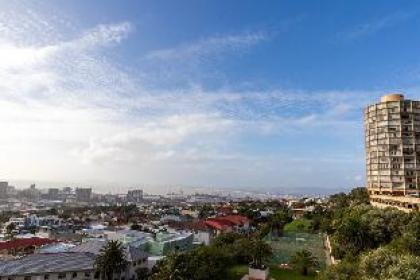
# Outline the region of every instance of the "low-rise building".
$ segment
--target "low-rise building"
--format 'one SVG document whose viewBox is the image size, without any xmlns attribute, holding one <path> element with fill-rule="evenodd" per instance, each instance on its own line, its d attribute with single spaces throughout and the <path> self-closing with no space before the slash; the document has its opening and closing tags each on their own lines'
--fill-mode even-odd
<svg viewBox="0 0 420 280">
<path fill-rule="evenodd" d="M 0 242 L 0 256 L 3 257 L 10 255 L 16 256 L 17 255 L 29 254 L 34 252 L 37 248 L 46 244 L 50 244 L 56 242 L 53 240 L 45 238 L 31 237 L 29 238 L 16 238 L 11 240 Z"/>
<path fill-rule="evenodd" d="M 123 274 L 125 279 L 136 279 L 136 271 L 141 267 L 147 267 L 147 258 L 150 255 L 140 248 L 135 247 L 130 245 L 125 245 L 124 249 L 126 260 L 128 261 L 128 265 L 126 270 Z M 75 247 L 70 248 L 69 252 L 88 253 L 92 254 L 96 256 L 100 254 L 101 249 L 106 245 L 107 241 L 103 240 L 93 240 L 81 244 Z"/>
<path fill-rule="evenodd" d="M 0 279 L 13 280 L 91 280 L 101 278 L 94 267 L 95 261 L 101 250 L 106 244 L 106 240 L 95 240 L 86 242 L 76 246 L 72 246 L 64 243 L 51 246 L 45 246 L 38 251 L 39 253 L 25 256 L 19 259 L 3 261 L 0 261 Z M 135 279 L 137 270 L 141 267 L 147 267 L 147 259 L 149 255 L 139 248 L 127 245 L 124 248 L 125 257 L 128 262 L 127 268 L 119 275 L 118 279 Z"/>
<path fill-rule="evenodd" d="M 107 232 L 106 237 L 112 240 L 117 240 L 125 244 L 135 247 L 143 249 L 151 255 L 156 256 L 163 256 L 167 254 L 172 251 L 185 251 L 191 249 L 193 246 L 194 235 L 190 232 L 180 232 L 176 231 L 170 232 L 159 232 L 155 234 L 132 230 L 120 230 L 122 231 L 111 232 Z"/>
<path fill-rule="evenodd" d="M 222 233 L 233 232 L 245 232 L 249 230 L 249 220 L 247 217 L 239 215 L 230 215 L 226 216 L 220 216 L 213 218 L 208 218 L 205 222 L 206 225 L 215 231 L 215 234 L 218 235 Z"/>
<path fill-rule="evenodd" d="M 26 256 L 20 259 L 4 261 L 0 261 L 0 271 L 1 279 L 12 280 L 84 280 L 99 279 L 99 275 L 95 273 L 94 264 L 96 257 L 94 254 L 81 252 L 64 252 L 66 253 L 46 254 L 35 254 Z"/>
</svg>

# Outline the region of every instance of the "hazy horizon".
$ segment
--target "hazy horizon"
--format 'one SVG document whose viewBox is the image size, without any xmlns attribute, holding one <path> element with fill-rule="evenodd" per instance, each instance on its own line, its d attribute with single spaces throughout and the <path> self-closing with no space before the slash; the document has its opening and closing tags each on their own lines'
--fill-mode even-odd
<svg viewBox="0 0 420 280">
<path fill-rule="evenodd" d="M 143 189 L 144 192 L 153 195 L 158 195 L 167 194 L 171 192 L 180 193 L 178 192 L 191 193 L 215 193 L 228 192 L 230 193 L 237 192 L 266 193 L 270 193 L 274 195 L 330 195 L 341 191 L 348 192 L 351 188 L 359 186 L 346 187 L 344 186 L 332 188 L 303 186 L 291 188 L 286 186 L 279 186 L 270 188 L 262 186 L 224 186 L 196 185 L 161 185 L 139 184 L 126 184 L 118 182 L 101 182 L 97 181 L 85 182 L 63 182 L 45 181 L 23 180 L 9 180 L 9 185 L 21 190 L 28 188 L 33 184 L 40 190 L 46 190 L 49 188 L 57 188 L 70 187 L 74 188 L 81 187 L 87 187 L 92 188 L 93 192 L 100 193 L 125 194 L 128 190 L 139 189 Z"/>
</svg>

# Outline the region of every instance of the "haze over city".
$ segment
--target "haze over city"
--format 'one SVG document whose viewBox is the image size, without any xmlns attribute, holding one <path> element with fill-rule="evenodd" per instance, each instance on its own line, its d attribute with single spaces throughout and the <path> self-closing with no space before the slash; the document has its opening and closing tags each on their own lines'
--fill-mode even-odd
<svg viewBox="0 0 420 280">
<path fill-rule="evenodd" d="M 346 189 L 365 184 L 363 121 L 363 107 L 378 100 L 386 92 L 401 92 L 411 99 L 419 99 L 418 5 L 413 2 L 384 3 L 348 1 L 322 1 L 258 3 L 254 1 L 127 1 L 122 6 L 115 1 L 0 1 L 0 120 L 2 131 L 0 142 L 0 179 L 9 181 L 19 186 L 19 182 L 55 182 L 93 185 L 107 192 L 115 182 L 123 186 L 178 186 L 277 190 L 314 189 Z"/>
</svg>

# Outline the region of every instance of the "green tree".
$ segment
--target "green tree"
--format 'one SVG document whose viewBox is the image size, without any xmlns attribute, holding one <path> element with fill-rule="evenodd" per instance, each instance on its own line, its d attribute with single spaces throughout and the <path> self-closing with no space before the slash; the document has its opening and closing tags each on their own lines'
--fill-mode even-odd
<svg viewBox="0 0 420 280">
<path fill-rule="evenodd" d="M 302 251 L 297 251 L 294 256 L 291 257 L 290 263 L 295 270 L 299 271 L 300 274 L 305 276 L 308 275 L 310 270 L 318 267 L 318 262 L 316 258 L 312 255 L 312 253 L 307 250 L 300 250 Z"/>
<path fill-rule="evenodd" d="M 401 254 L 411 254 L 416 256 L 420 256 L 420 213 L 411 213 L 411 218 L 409 222 L 404 226 L 403 232 L 401 236 L 392 240 L 392 241 L 388 246 Z"/>
<path fill-rule="evenodd" d="M 387 247 L 381 247 L 362 256 L 360 263 L 360 272 L 363 277 L 362 279 L 371 280 L 394 279 L 417 280 L 419 279 L 420 271 L 420 257 L 415 256 L 408 254 L 401 254 Z"/>
<path fill-rule="evenodd" d="M 272 250 L 269 244 L 268 244 L 262 240 L 256 238 L 251 240 L 251 244 L 250 245 L 252 261 L 251 265 L 253 268 L 257 268 L 259 269 L 264 268 L 264 264 L 267 259 L 271 256 L 272 256 Z"/>
<path fill-rule="evenodd" d="M 369 227 L 370 236 L 372 237 L 373 245 L 375 248 L 388 243 L 397 238 L 405 231 L 406 226 L 410 221 L 410 216 L 403 212 L 396 209 L 391 208 L 381 209 L 375 208 L 371 208 L 370 210 L 364 213 L 360 217 L 365 224 Z"/>
<path fill-rule="evenodd" d="M 16 225 L 13 223 L 9 223 L 6 227 L 6 234 L 8 239 L 13 239 L 14 237 L 14 232 L 16 229 Z"/>
<path fill-rule="evenodd" d="M 350 199 L 352 205 L 363 204 L 369 204 L 369 195 L 366 188 L 364 187 L 360 187 L 352 189 L 349 195 L 349 199 Z"/>
<path fill-rule="evenodd" d="M 284 209 L 282 209 L 271 215 L 269 219 L 269 223 L 273 237 L 279 237 L 283 235 L 283 230 L 285 225 L 292 220 L 291 215 L 288 210 Z"/>
<path fill-rule="evenodd" d="M 236 261 L 240 263 L 247 263 L 251 262 L 252 258 L 253 244 L 251 239 L 247 238 L 239 238 L 233 243 L 232 250 L 233 251 L 236 258 Z"/>
<path fill-rule="evenodd" d="M 214 210 L 212 206 L 207 204 L 204 204 L 199 211 L 198 217 L 201 219 L 203 219 L 207 218 L 213 214 L 214 212 Z"/>
<path fill-rule="evenodd" d="M 113 280 L 114 274 L 120 274 L 125 271 L 128 265 L 128 262 L 126 258 L 124 247 L 121 242 L 117 241 L 108 241 L 105 246 L 101 248 L 100 253 L 97 257 L 95 262 L 95 266 L 96 270 L 100 273 L 102 279 L 109 280 Z"/>
<path fill-rule="evenodd" d="M 418 256 L 420 256 L 420 212 L 415 212 L 417 213 L 411 213 L 412 217 L 410 221 L 404 230 L 404 233 L 401 239 L 402 241 L 402 245 L 405 251 L 411 254 Z"/>
<path fill-rule="evenodd" d="M 394 279 L 415 280 L 419 280 L 420 278 L 420 257 L 418 257 L 410 255 L 405 255 L 403 256 L 402 256 L 397 264 L 392 266 L 387 269 L 386 278 L 381 278 L 384 279 Z"/>
<path fill-rule="evenodd" d="M 333 208 L 337 210 L 341 209 L 346 208 L 350 205 L 350 200 L 348 196 L 344 193 L 340 193 L 332 195 L 331 195 L 329 199 L 329 202 Z"/>
<path fill-rule="evenodd" d="M 137 231 L 141 230 L 142 227 L 138 224 L 137 223 L 133 223 L 130 227 L 131 230 L 139 230 Z"/>
<path fill-rule="evenodd" d="M 219 247 L 223 247 L 228 245 L 232 245 L 235 241 L 243 237 L 241 234 L 234 232 L 227 232 L 229 233 L 224 233 L 215 238 L 213 242 L 213 245 Z"/>
<path fill-rule="evenodd" d="M 178 253 L 174 252 L 161 261 L 154 270 L 151 279 L 156 280 L 168 280 L 177 279 L 181 280 L 188 279 L 203 280 L 220 279 L 221 275 L 225 275 L 227 269 L 232 263 L 232 259 L 231 255 L 226 248 L 211 246 L 202 246 L 192 251 L 183 253 Z"/>
<path fill-rule="evenodd" d="M 151 274 L 148 269 L 147 267 L 142 267 L 136 270 L 137 280 L 148 280 L 150 278 Z"/>
<path fill-rule="evenodd" d="M 260 223 L 256 232 L 255 233 L 256 236 L 258 236 L 258 238 L 262 239 L 268 235 L 271 231 L 271 226 L 267 223 Z"/>
<path fill-rule="evenodd" d="M 340 263 L 333 265 L 328 266 L 319 276 L 318 279 L 321 280 L 360 280 L 361 276 L 359 271 L 358 262 L 359 261 L 350 261 L 346 259 L 345 259 L 340 262 Z"/>
<path fill-rule="evenodd" d="M 363 251 L 373 247 L 373 238 L 370 234 L 370 230 L 368 224 L 366 223 L 358 216 L 349 215 L 344 217 L 340 222 L 335 233 L 332 238 L 333 248 L 333 255 L 340 258 L 347 254 L 352 255 L 356 255 Z"/>
</svg>

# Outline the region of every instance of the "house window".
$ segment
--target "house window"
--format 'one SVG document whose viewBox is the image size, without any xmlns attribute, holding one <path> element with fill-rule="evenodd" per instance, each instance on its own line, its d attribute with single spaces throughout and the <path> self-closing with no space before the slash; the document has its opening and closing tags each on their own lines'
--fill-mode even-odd
<svg viewBox="0 0 420 280">
<path fill-rule="evenodd" d="M 45 274 L 47 275 L 44 275 L 44 280 L 49 280 L 50 276 L 49 278 L 49 274 Z"/>
<path fill-rule="evenodd" d="M 58 275 L 58 279 L 65 279 L 66 278 L 66 274 L 64 273 L 59 273 Z"/>
<path fill-rule="evenodd" d="M 98 273 L 100 272 L 95 272 L 94 277 L 94 279 L 99 279 L 100 274 Z"/>
<path fill-rule="evenodd" d="M 85 278 L 86 277 L 90 278 L 91 276 L 90 272 L 85 272 L 84 276 L 85 274 Z"/>
<path fill-rule="evenodd" d="M 72 278 L 77 278 L 77 272 L 73 272 L 72 274 Z"/>
<path fill-rule="evenodd" d="M 24 280 L 31 280 L 31 276 L 26 276 L 25 275 Z"/>
</svg>

